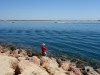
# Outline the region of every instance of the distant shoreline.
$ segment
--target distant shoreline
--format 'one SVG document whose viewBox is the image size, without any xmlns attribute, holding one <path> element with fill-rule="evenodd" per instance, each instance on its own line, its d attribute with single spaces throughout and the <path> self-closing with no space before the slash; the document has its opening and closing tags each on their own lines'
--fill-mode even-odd
<svg viewBox="0 0 100 75">
<path fill-rule="evenodd" d="M 40 22 L 45 22 L 43 21 L 52 22 L 56 22 L 60 21 L 63 22 L 61 21 L 72 22 L 86 22 L 97 21 L 95 22 L 99 21 L 100 21 L 100 20 L 0 20 L 0 22 L 7 22 L 20 21 L 30 21 L 37 22 L 35 21 Z"/>
</svg>

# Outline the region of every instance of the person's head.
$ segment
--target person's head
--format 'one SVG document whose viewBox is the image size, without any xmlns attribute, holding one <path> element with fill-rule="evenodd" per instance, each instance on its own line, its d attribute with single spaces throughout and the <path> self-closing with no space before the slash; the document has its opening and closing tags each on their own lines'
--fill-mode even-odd
<svg viewBox="0 0 100 75">
<path fill-rule="evenodd" d="M 42 46 L 45 46 L 45 43 L 42 43 Z"/>
</svg>

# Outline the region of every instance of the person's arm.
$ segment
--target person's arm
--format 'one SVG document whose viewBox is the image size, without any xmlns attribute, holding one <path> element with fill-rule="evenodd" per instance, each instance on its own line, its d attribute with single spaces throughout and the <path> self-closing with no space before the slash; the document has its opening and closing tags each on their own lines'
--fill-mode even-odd
<svg viewBox="0 0 100 75">
<path fill-rule="evenodd" d="M 44 49 L 45 48 L 44 50 L 46 51 L 47 49 L 45 45 Z"/>
</svg>

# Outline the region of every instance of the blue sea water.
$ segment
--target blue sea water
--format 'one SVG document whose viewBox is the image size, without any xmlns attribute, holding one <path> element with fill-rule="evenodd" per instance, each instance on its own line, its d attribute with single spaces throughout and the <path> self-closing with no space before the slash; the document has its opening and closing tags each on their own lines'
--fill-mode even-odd
<svg viewBox="0 0 100 75">
<path fill-rule="evenodd" d="M 57 52 L 55 54 L 58 52 L 62 52 L 63 51 L 67 53 L 72 53 L 78 55 L 87 57 L 98 60 L 100 61 L 100 22 L 68 22 L 62 23 L 64 22 L 59 23 L 51 22 L 13 22 L 15 23 L 9 22 L 0 22 L 0 41 L 6 42 L 13 43 L 20 47 L 24 47 L 31 48 L 34 50 L 36 50 L 40 51 L 41 49 L 41 44 L 44 43 L 45 43 L 48 49 L 48 53 L 49 51 L 53 51 Z"/>
</svg>

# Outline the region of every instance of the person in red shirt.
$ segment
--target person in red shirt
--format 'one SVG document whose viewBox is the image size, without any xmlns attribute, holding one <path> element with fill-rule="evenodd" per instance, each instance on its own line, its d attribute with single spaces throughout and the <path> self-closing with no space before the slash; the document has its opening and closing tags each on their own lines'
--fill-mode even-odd
<svg viewBox="0 0 100 75">
<path fill-rule="evenodd" d="M 46 47 L 44 42 L 41 47 L 42 52 L 42 56 L 47 56 L 46 50 L 48 49 Z"/>
</svg>

